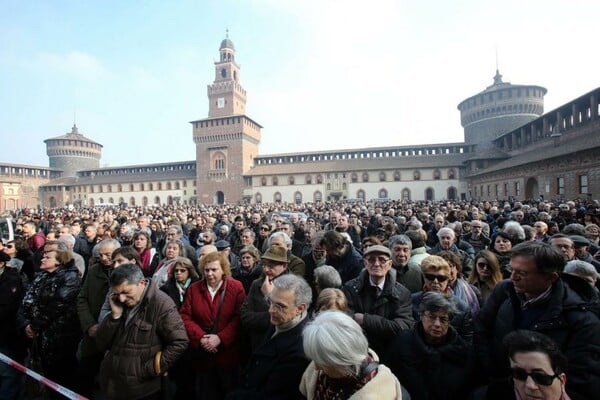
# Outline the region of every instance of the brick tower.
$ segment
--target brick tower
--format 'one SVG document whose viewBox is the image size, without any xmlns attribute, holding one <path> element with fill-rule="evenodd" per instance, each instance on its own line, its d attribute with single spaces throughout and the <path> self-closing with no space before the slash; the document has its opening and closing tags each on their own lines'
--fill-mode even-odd
<svg viewBox="0 0 600 400">
<path fill-rule="evenodd" d="M 235 59 L 235 49 L 233 43 L 227 36 L 221 43 L 219 51 L 219 60 L 215 62 L 215 80 L 207 89 L 209 104 L 208 118 L 190 122 L 193 126 L 193 139 L 196 146 L 197 178 L 196 184 L 199 203 L 213 204 L 234 203 L 242 200 L 245 184 L 243 176 L 252 167 L 254 157 L 258 155 L 258 146 L 260 142 L 262 126 L 245 115 L 246 101 L 246 92 L 239 82 L 240 76 L 240 69 Z"/>
</svg>

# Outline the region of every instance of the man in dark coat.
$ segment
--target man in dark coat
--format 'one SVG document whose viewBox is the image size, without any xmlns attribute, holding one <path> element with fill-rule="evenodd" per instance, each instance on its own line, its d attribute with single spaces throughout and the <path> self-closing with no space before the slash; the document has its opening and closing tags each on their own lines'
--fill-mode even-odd
<svg viewBox="0 0 600 400">
<path fill-rule="evenodd" d="M 78 373 L 79 393 L 91 398 L 93 391 L 95 379 L 100 367 L 104 354 L 97 349 L 96 342 L 96 335 L 99 324 L 97 320 L 109 290 L 109 277 L 114 265 L 112 254 L 121 244 L 115 239 L 106 239 L 98 244 L 98 262 L 91 266 L 77 298 L 77 310 L 83 336 L 79 351 L 79 364 Z"/>
<path fill-rule="evenodd" d="M 286 274 L 273 281 L 275 287 L 269 294 L 269 313 L 271 326 L 263 340 L 252 354 L 248 367 L 243 375 L 241 388 L 230 395 L 229 399 L 268 399 L 272 400 L 303 399 L 299 391 L 299 386 L 302 375 L 310 361 L 304 356 L 302 333 L 307 318 L 307 310 L 311 304 L 312 296 L 311 289 L 305 280 L 293 274 Z"/>
<path fill-rule="evenodd" d="M 364 255 L 365 268 L 358 277 L 346 283 L 343 288 L 348 301 L 348 307 L 351 311 L 354 319 L 364 330 L 369 341 L 369 346 L 378 354 L 384 354 L 391 340 L 403 330 L 411 329 L 414 324 L 409 290 L 395 281 L 395 274 L 390 273 L 392 263 L 390 250 L 386 246 L 377 245 L 366 248 Z"/>
<path fill-rule="evenodd" d="M 481 311 L 475 327 L 475 347 L 479 361 L 492 381 L 507 378 L 509 371 L 507 352 L 502 343 L 503 338 L 512 331 L 519 329 L 533 330 L 544 334 L 554 340 L 568 358 L 569 374 L 566 389 L 572 399 L 594 399 L 600 392 L 600 323 L 598 315 L 598 299 L 592 292 L 593 288 L 585 282 L 567 281 L 559 275 L 565 264 L 563 256 L 553 247 L 545 243 L 525 242 L 513 247 L 510 261 L 511 273 L 510 279 L 499 283 Z"/>
<path fill-rule="evenodd" d="M 325 263 L 332 266 L 339 272 L 342 279 L 343 284 L 358 276 L 363 266 L 362 257 L 358 251 L 354 248 L 352 244 L 347 241 L 343 235 L 335 231 L 328 231 L 324 233 L 319 245 L 326 250 L 327 254 Z"/>
<path fill-rule="evenodd" d="M 106 353 L 100 368 L 100 385 L 107 398 L 135 400 L 150 398 L 156 398 L 161 388 L 160 374 L 169 369 L 187 348 L 189 342 L 183 322 L 171 298 L 156 287 L 149 279 L 145 279 L 140 268 L 132 264 L 124 264 L 112 272 L 109 281 L 113 294 L 109 297 L 111 314 L 102 320 L 96 334 L 96 342 L 99 350 Z M 161 351 L 161 357 L 156 355 Z"/>
</svg>

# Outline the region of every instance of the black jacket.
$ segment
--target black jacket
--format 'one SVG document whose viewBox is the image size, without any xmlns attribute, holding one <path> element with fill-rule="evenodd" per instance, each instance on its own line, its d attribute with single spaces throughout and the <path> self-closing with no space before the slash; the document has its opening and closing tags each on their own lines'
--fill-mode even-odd
<svg viewBox="0 0 600 400">
<path fill-rule="evenodd" d="M 36 339 L 42 360 L 48 365 L 58 363 L 62 360 L 74 356 L 81 336 L 80 326 L 77 311 L 77 299 L 81 284 L 78 270 L 72 261 L 52 272 L 42 272 L 38 274 L 27 290 L 20 308 L 18 326 L 22 333 L 29 324 L 37 334 Z"/>
<path fill-rule="evenodd" d="M 304 353 L 302 338 L 302 332 L 308 318 L 306 318 L 295 327 L 288 331 L 280 333 L 274 337 L 275 328 L 271 327 L 258 347 L 253 353 L 242 378 L 242 389 L 237 391 L 228 398 L 233 399 L 268 399 L 273 400 L 304 399 L 299 390 L 300 380 L 309 362 Z"/>
<path fill-rule="evenodd" d="M 446 400 L 465 399 L 473 386 L 473 374 L 474 370 L 472 346 L 461 338 L 453 327 L 449 326 L 445 344 L 438 347 L 431 347 L 424 342 L 422 325 L 419 321 L 412 331 L 402 332 L 385 354 L 383 361 L 402 382 L 403 386 L 408 390 L 413 400 Z"/>
<path fill-rule="evenodd" d="M 411 305 L 410 292 L 395 280 L 395 274 L 387 273 L 382 293 L 376 299 L 370 284 L 368 272 L 364 269 L 358 277 L 346 283 L 343 288 L 348 301 L 348 306 L 352 313 L 363 313 L 364 317 L 362 326 L 368 339 L 370 347 L 378 354 L 383 354 L 393 339 L 403 330 L 411 329 L 414 324 Z"/>
<path fill-rule="evenodd" d="M 598 299 L 590 285 L 582 284 L 582 280 L 577 280 L 565 276 L 554 283 L 548 299 L 539 306 L 541 315 L 526 327 L 524 325 L 520 299 L 515 291 L 512 281 L 506 280 L 499 283 L 481 311 L 475 326 L 475 350 L 485 373 L 493 379 L 505 379 L 509 368 L 507 352 L 502 343 L 503 338 L 510 332 L 519 328 L 532 330 L 545 334 L 556 342 L 568 359 L 567 393 L 574 399 L 595 399 L 600 391 L 600 321 L 598 315 Z"/>
<path fill-rule="evenodd" d="M 340 274 L 343 284 L 357 277 L 363 268 L 363 263 L 362 256 L 352 245 L 348 243 L 346 252 L 341 257 L 337 258 L 327 257 L 326 264 L 335 268 Z"/>
<path fill-rule="evenodd" d="M 21 278 L 18 271 L 11 267 L 4 267 L 4 270 L 0 276 L 0 351 L 9 356 L 21 361 L 25 354 L 25 345 L 23 333 L 17 331 L 16 320 L 18 310 L 24 295 L 24 290 Z"/>
</svg>

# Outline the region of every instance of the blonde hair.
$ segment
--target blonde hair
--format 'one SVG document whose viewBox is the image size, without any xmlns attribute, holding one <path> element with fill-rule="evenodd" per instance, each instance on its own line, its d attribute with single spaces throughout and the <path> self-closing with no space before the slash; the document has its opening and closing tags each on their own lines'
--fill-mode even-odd
<svg viewBox="0 0 600 400">
<path fill-rule="evenodd" d="M 347 300 L 344 294 L 340 289 L 334 288 L 326 288 L 321 291 L 318 296 L 316 304 L 316 310 L 319 311 L 332 310 L 347 311 L 348 307 Z"/>
<path fill-rule="evenodd" d="M 438 272 L 443 272 L 446 276 L 450 276 L 450 267 L 447 261 L 443 258 L 435 255 L 431 255 L 423 259 L 421 265 L 421 269 L 423 273 Z"/>
</svg>

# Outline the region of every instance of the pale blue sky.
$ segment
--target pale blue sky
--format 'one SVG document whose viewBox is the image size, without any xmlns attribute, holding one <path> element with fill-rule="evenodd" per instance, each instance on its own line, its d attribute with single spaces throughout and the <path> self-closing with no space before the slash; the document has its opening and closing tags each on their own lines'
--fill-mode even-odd
<svg viewBox="0 0 600 400">
<path fill-rule="evenodd" d="M 241 82 L 248 93 L 247 115 L 264 126 L 260 154 L 361 147 L 463 141 L 457 103 L 490 85 L 495 71 L 495 47 L 505 81 L 521 84 L 535 84 L 547 87 L 546 107 L 548 111 L 600 85 L 597 49 L 597 19 L 600 14 L 600 2 L 545 0 L 466 1 L 316 0 L 117 1 L 38 1 L 0 0 L 0 132 L 4 149 L 0 161 L 47 166 L 44 139 L 70 132 L 75 109 L 80 132 L 104 145 L 101 166 L 188 160 L 196 158 L 190 121 L 208 116 L 206 86 L 214 80 L 213 62 L 218 56 L 218 47 L 228 27 L 241 65 Z"/>
</svg>

